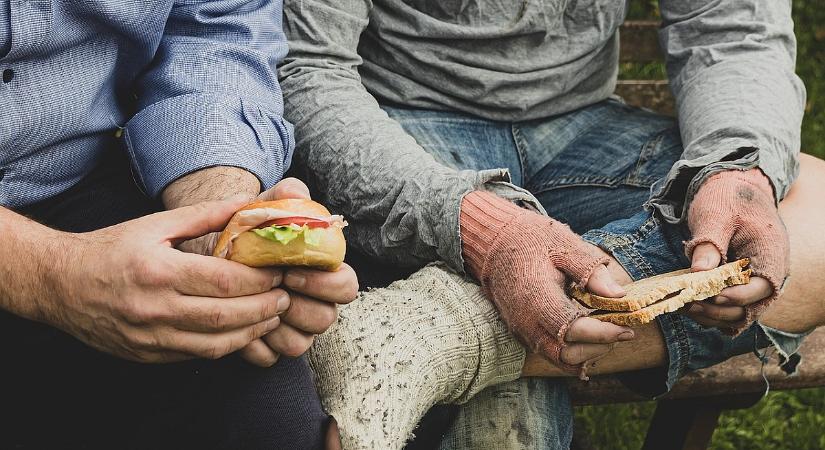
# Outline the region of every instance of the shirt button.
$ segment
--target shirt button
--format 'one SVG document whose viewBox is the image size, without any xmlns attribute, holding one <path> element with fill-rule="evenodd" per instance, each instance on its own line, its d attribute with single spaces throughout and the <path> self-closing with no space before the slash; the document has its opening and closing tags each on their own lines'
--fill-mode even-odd
<svg viewBox="0 0 825 450">
<path fill-rule="evenodd" d="M 14 71 L 11 69 L 5 69 L 2 74 L 2 79 L 4 83 L 9 83 L 13 80 L 14 76 Z"/>
</svg>

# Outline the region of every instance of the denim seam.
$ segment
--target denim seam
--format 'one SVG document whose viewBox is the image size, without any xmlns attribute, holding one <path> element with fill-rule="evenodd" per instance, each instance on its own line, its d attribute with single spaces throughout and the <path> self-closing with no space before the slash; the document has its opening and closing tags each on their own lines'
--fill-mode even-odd
<svg viewBox="0 0 825 450">
<path fill-rule="evenodd" d="M 668 390 L 673 387 L 670 385 L 671 379 L 671 369 L 670 364 L 676 361 L 677 365 L 676 369 L 677 371 L 676 375 L 677 379 L 686 372 L 691 357 L 692 351 L 689 337 L 682 323 L 673 313 L 660 315 L 659 326 L 663 333 L 665 333 L 664 324 L 666 320 L 672 333 L 672 341 L 676 345 L 672 347 L 677 355 L 669 355 L 669 364 L 667 378 Z M 668 350 L 672 349 L 669 345 Z M 667 335 L 665 337 L 667 342 Z"/>
<path fill-rule="evenodd" d="M 650 139 L 642 145 L 639 153 L 639 157 L 633 170 L 628 175 L 626 178 L 625 183 L 635 185 L 643 180 L 640 176 L 642 171 L 643 164 L 649 160 L 655 154 L 655 150 L 659 147 L 664 138 L 664 131 L 657 134 L 654 138 Z"/>
<path fill-rule="evenodd" d="M 659 179 L 654 177 L 644 178 L 635 178 L 631 181 L 626 177 L 601 177 L 594 176 L 590 177 L 567 177 L 557 178 L 541 184 L 533 188 L 532 191 L 537 194 L 554 190 L 572 187 L 580 187 L 587 186 L 613 188 L 617 188 L 621 186 L 630 186 L 648 189 Z"/>
<path fill-rule="evenodd" d="M 510 128 L 519 162 L 520 168 L 521 170 L 522 186 L 527 186 L 529 181 L 527 177 L 526 161 L 524 157 L 525 152 L 527 151 L 529 146 L 521 134 L 520 130 L 516 124 L 511 124 Z"/>
<path fill-rule="evenodd" d="M 503 122 L 498 122 L 479 119 L 465 118 L 423 118 L 419 116 L 413 116 L 411 115 L 407 117 L 397 117 L 389 116 L 394 120 L 400 124 L 405 122 L 415 124 L 419 123 L 436 124 L 460 124 L 465 125 L 470 124 L 482 127 L 486 127 L 493 123 L 497 123 L 501 124 Z"/>
</svg>

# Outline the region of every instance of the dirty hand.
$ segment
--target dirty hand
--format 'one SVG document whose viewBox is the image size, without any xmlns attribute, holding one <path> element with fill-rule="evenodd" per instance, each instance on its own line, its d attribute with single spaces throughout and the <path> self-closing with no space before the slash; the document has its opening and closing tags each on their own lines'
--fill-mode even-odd
<svg viewBox="0 0 825 450">
<path fill-rule="evenodd" d="M 747 328 L 779 295 L 781 287 L 789 273 L 789 242 L 787 232 L 776 207 L 772 188 L 768 179 L 758 168 L 746 171 L 730 170 L 713 175 L 703 183 L 688 209 L 688 225 L 693 238 L 685 244 L 685 253 L 692 260 L 691 270 L 698 271 L 713 269 L 726 260 L 729 252 L 736 258 L 748 258 L 754 275 L 749 284 L 727 288 L 714 298 L 704 302 L 693 303 L 686 313 L 698 322 L 706 326 L 718 327 L 729 334 L 737 334 Z"/>
<path fill-rule="evenodd" d="M 547 217 L 528 211 L 490 193 L 477 191 L 466 195 L 461 207 L 461 228 L 464 254 L 469 271 L 477 277 L 486 293 L 498 307 L 503 319 L 519 339 L 533 351 L 541 354 L 560 367 L 571 372 L 579 372 L 583 363 L 609 352 L 613 343 L 633 339 L 633 330 L 584 316 L 588 314 L 588 310 L 567 296 L 565 288 L 568 278 L 598 295 L 620 298 L 625 293 L 604 265 L 609 259 L 583 240 L 565 225 Z"/>
</svg>

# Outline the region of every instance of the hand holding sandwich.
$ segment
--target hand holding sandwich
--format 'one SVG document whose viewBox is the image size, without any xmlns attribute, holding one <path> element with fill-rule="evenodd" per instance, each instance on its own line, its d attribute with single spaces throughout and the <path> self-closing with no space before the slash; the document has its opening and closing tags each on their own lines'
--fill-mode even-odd
<svg viewBox="0 0 825 450">
<path fill-rule="evenodd" d="M 693 303 L 687 313 L 696 321 L 706 326 L 718 327 L 724 331 L 734 334 L 745 330 L 777 298 L 790 269 L 790 246 L 787 232 L 778 212 L 772 188 L 768 179 L 758 168 L 746 171 L 730 170 L 713 175 L 704 182 L 689 207 L 687 220 L 693 239 L 686 243 L 685 252 L 692 261 L 692 270 L 697 271 L 713 269 L 726 260 L 729 252 L 737 258 L 749 258 L 754 275 L 749 284 L 727 288 L 709 302 Z"/>
<path fill-rule="evenodd" d="M 309 199 L 309 192 L 303 182 L 289 177 L 262 194 L 252 203 L 240 209 L 217 239 L 213 254 L 252 266 L 283 266 L 283 274 L 281 287 L 288 290 L 291 307 L 282 317 L 282 325 L 261 339 L 252 342 L 240 352 L 241 356 L 252 364 L 264 367 L 274 364 L 280 354 L 293 357 L 301 355 L 309 349 L 316 335 L 324 332 L 337 318 L 336 304 L 349 303 L 357 296 L 358 284 L 354 270 L 343 262 L 345 245 L 341 229 L 344 224 L 340 216 L 331 216 L 325 208 Z"/>
<path fill-rule="evenodd" d="M 273 269 L 257 269 L 210 257 L 183 253 L 173 247 L 180 242 L 221 228 L 244 200 L 230 199 L 161 212 L 93 232 L 73 234 L 56 231 L 9 213 L 4 222 L 25 221 L 18 226 L 18 256 L 25 255 L 24 269 L 29 263 L 40 269 L 29 271 L 36 277 L 27 282 L 16 276 L 20 286 L 13 298 L 31 306 L 25 309 L 3 306 L 16 314 L 46 323 L 69 333 L 92 347 L 126 359 L 144 362 L 164 362 L 195 358 L 217 358 L 237 350 L 277 327 L 280 322 L 279 313 L 289 308 L 289 298 L 284 290 L 272 289 L 273 281 L 281 278 Z M 38 246 L 26 245 L 30 232 L 37 235 Z"/>
<path fill-rule="evenodd" d="M 252 364 L 263 367 L 272 366 L 277 360 L 279 355 L 296 356 L 305 352 L 313 342 L 314 335 L 322 333 L 335 321 L 337 314 L 335 304 L 352 302 L 357 293 L 358 283 L 354 271 L 347 264 L 341 264 L 336 272 L 304 268 L 294 268 L 272 267 L 268 269 L 276 273 L 277 281 L 272 286 L 289 289 L 290 305 L 288 311 L 281 316 L 281 325 L 264 339 L 257 339 L 240 351 L 239 355 Z M 211 199 L 224 197 L 235 192 L 245 195 L 246 203 L 287 199 L 310 199 L 309 190 L 300 180 L 288 177 L 259 195 L 260 185 L 256 177 L 243 169 L 219 166 L 203 169 L 178 179 L 163 192 L 163 202 L 169 208 L 176 208 Z M 215 232 L 181 243 L 178 248 L 184 251 L 204 255 L 212 255 L 221 233 Z M 291 244 L 291 249 L 303 241 L 303 235 L 298 237 L 296 233 L 286 233 L 299 239 Z M 249 236 L 244 238 L 245 244 L 256 241 Z M 343 259 L 343 246 L 335 248 Z M 245 248 L 252 254 L 256 253 L 253 246 Z M 342 245 L 344 236 L 340 236 Z"/>
<path fill-rule="evenodd" d="M 480 282 L 485 292 L 497 306 L 504 320 L 519 339 L 531 350 L 541 354 L 563 369 L 583 375 L 581 364 L 609 352 L 611 343 L 633 339 L 632 330 L 586 317 L 588 311 L 566 295 L 565 286 L 567 277 L 589 290 L 602 296 L 619 297 L 625 293 L 604 266 L 609 260 L 563 224 L 519 207 L 491 193 L 476 191 L 467 195 L 462 202 L 460 223 L 465 261 L 469 270 Z"/>
<path fill-rule="evenodd" d="M 278 228 L 267 230 L 266 223 L 256 225 L 257 232 L 245 233 L 240 242 L 234 242 L 235 259 L 248 264 L 270 265 L 275 263 L 304 264 L 312 267 L 284 267 L 283 288 L 289 292 L 292 307 L 282 316 L 281 326 L 261 339 L 254 341 L 241 351 L 241 356 L 252 364 L 264 367 L 274 364 L 280 355 L 295 357 L 307 351 L 315 339 L 315 335 L 322 333 L 334 323 L 337 316 L 336 304 L 350 303 L 358 293 L 358 280 L 353 269 L 343 261 L 345 245 L 338 223 L 303 222 L 300 226 L 300 233 L 293 236 L 285 244 L 274 236 Z M 266 205 L 293 208 L 294 214 L 318 215 L 320 219 L 332 218 L 325 208 L 310 200 L 309 190 L 303 182 L 294 178 L 286 178 L 272 188 L 259 195 L 256 202 L 246 207 L 248 211 Z M 315 230 L 319 233 L 317 246 L 307 245 L 306 231 Z M 226 249 L 226 243 L 218 241 L 215 251 L 219 254 Z M 279 220 L 294 229 L 299 227 L 287 218 Z M 224 257 L 232 257 L 228 249 Z M 261 240 L 263 234 L 269 241 Z"/>
</svg>

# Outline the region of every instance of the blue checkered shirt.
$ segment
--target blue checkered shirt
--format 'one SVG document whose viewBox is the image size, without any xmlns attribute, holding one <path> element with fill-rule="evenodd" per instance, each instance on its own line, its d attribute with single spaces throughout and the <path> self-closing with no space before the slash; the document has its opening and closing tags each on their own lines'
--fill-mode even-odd
<svg viewBox="0 0 825 450">
<path fill-rule="evenodd" d="M 168 0 L 0 0 L 0 181 L 0 204 L 13 208 L 30 204 L 67 190 L 91 170 L 104 152 L 125 148 L 131 158 L 135 180 L 149 195 L 156 196 L 173 180 L 194 170 L 219 165 L 241 167 L 257 175 L 265 189 L 278 181 L 289 164 L 294 145 L 292 125 L 283 120 L 283 98 L 274 69 L 288 51 L 282 28 L 282 1 L 261 0 L 172 1 Z"/>
</svg>

